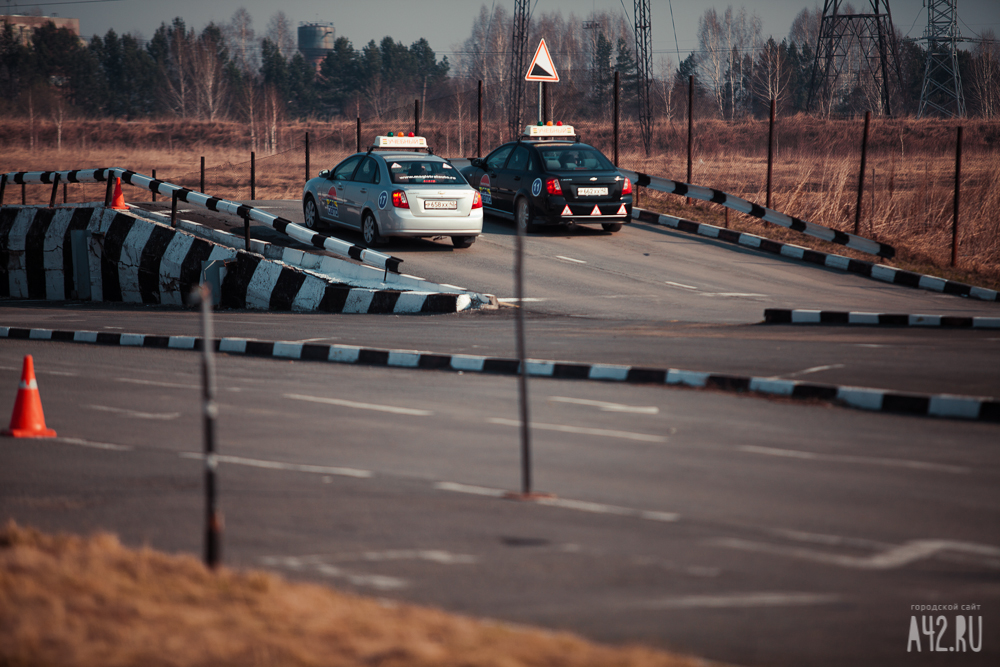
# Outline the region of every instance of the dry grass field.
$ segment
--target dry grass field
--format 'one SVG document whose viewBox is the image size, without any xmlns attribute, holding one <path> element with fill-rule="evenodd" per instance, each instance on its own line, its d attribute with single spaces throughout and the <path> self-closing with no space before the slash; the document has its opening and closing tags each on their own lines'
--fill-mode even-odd
<svg viewBox="0 0 1000 667">
<path fill-rule="evenodd" d="M 84 538 L 65 535 L 51 536 L 10 523 L 0 531 L 0 664 L 22 667 L 49 666 L 180 666 L 245 667 L 256 665 L 367 667 L 519 667 L 542 666 L 694 667 L 705 662 L 644 648 L 601 646 L 567 633 L 556 633 L 461 617 L 438 610 L 363 598 L 316 585 L 288 582 L 273 574 L 258 571 L 208 570 L 192 556 L 169 555 L 146 548 L 132 550 L 107 533 Z"/>
<path fill-rule="evenodd" d="M 876 119 L 872 122 L 859 233 L 897 247 L 892 265 L 994 288 L 1000 288 L 1000 123 L 964 120 L 958 265 L 950 267 L 955 175 L 955 121 Z M 206 191 L 228 199 L 250 199 L 250 141 L 245 127 L 237 123 L 177 121 L 121 123 L 94 121 L 68 122 L 63 129 L 61 150 L 52 123 L 37 128 L 33 147 L 28 122 L 14 119 L 0 127 L 0 172 L 123 166 L 148 175 L 155 168 L 160 179 L 199 189 L 201 156 L 206 158 Z M 798 116 L 777 121 L 772 208 L 841 231 L 854 232 L 863 121 L 827 120 Z M 734 122 L 705 120 L 695 123 L 693 183 L 717 188 L 763 205 L 766 200 L 767 121 Z M 355 121 L 287 124 L 274 129 L 274 151 L 259 146 L 256 156 L 256 198 L 261 199 L 298 199 L 305 176 L 304 136 L 310 133 L 310 170 L 313 174 L 355 151 Z M 686 122 L 660 122 L 654 129 L 653 150 L 648 158 L 637 144 L 638 128 L 627 122 L 622 126 L 619 154 L 621 167 L 686 181 Z M 439 153 L 455 157 L 475 153 L 475 124 L 426 120 L 420 129 Z M 726 224 L 722 207 L 713 204 L 677 207 L 683 199 L 642 192 L 643 202 L 656 210 L 716 224 Z M 735 228 L 827 251 L 850 255 L 843 247 L 827 244 L 733 213 L 729 224 Z M 576 126 L 585 139 L 612 155 L 612 137 L 608 124 L 583 123 Z M 69 201 L 102 200 L 102 185 L 67 187 Z M 409 130 L 407 123 L 364 123 L 364 140 L 390 129 Z M 46 203 L 50 195 L 49 186 L 27 186 L 26 202 Z M 20 202 L 20 187 L 8 185 L 5 201 Z M 148 200 L 150 193 L 126 188 L 126 199 Z M 484 140 L 484 152 L 497 142 Z"/>
</svg>

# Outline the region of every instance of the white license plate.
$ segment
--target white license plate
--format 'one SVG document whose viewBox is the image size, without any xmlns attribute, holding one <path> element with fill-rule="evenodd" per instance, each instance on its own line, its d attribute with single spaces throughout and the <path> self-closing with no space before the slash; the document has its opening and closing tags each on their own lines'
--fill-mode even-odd
<svg viewBox="0 0 1000 667">
<path fill-rule="evenodd" d="M 609 191 L 607 187 L 578 187 L 577 192 L 578 196 L 607 196 Z"/>
<path fill-rule="evenodd" d="M 457 200 L 424 200 L 424 210 L 457 210 Z"/>
</svg>

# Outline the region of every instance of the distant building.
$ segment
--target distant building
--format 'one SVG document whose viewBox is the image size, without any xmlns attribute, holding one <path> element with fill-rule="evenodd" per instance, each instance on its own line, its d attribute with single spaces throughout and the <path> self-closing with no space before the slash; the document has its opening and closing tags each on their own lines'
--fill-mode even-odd
<svg viewBox="0 0 1000 667">
<path fill-rule="evenodd" d="M 314 22 L 310 23 L 302 22 L 298 28 L 298 49 L 306 60 L 318 69 L 320 64 L 327 54 L 333 50 L 335 39 L 334 23 L 324 23 Z"/>
<path fill-rule="evenodd" d="M 73 18 L 54 17 L 44 16 L 0 15 L 0 22 L 11 24 L 15 35 L 25 46 L 30 44 L 33 31 L 49 22 L 53 23 L 58 28 L 66 28 L 75 36 L 79 38 L 80 33 L 79 18 Z"/>
</svg>

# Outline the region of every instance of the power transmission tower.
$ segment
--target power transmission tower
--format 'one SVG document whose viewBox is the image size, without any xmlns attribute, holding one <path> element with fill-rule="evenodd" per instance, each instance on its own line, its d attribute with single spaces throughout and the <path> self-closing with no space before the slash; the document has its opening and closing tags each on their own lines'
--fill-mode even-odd
<svg viewBox="0 0 1000 667">
<path fill-rule="evenodd" d="M 917 118 L 922 118 L 929 109 L 947 117 L 962 117 L 966 115 L 966 110 L 958 63 L 957 42 L 962 41 L 957 24 L 957 0 L 926 0 L 928 9 L 928 21 L 923 40 L 927 42 L 927 57 Z"/>
<path fill-rule="evenodd" d="M 857 108 L 865 105 L 880 114 L 891 115 L 893 92 L 900 90 L 902 79 L 894 28 L 888 0 L 867 0 L 871 12 L 844 14 L 841 10 L 848 4 L 847 0 L 825 0 L 824 9 L 811 79 L 807 109 L 812 109 L 814 101 L 820 103 L 824 113 L 830 113 L 836 106 L 847 103 Z M 859 94 L 864 96 L 864 100 L 851 100 Z"/>
<path fill-rule="evenodd" d="M 634 0 L 634 30 L 635 34 L 638 96 L 640 131 L 645 151 L 648 157 L 651 147 L 652 121 L 650 102 L 650 91 L 652 72 L 651 24 L 649 0 Z"/>
<path fill-rule="evenodd" d="M 509 73 L 508 124 L 511 137 L 517 137 L 523 129 L 521 125 L 521 108 L 524 96 L 525 82 L 526 53 L 528 32 L 530 0 L 515 0 L 515 7 L 513 17 L 512 54 Z"/>
</svg>

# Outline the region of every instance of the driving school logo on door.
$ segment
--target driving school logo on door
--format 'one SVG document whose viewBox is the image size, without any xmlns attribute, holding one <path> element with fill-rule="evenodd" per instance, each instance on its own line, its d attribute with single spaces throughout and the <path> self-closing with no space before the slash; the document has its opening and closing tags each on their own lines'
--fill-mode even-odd
<svg viewBox="0 0 1000 667">
<path fill-rule="evenodd" d="M 492 205 L 491 194 L 491 182 L 488 175 L 484 174 L 481 179 L 479 186 L 481 194 L 482 201 L 484 205 Z"/>
<path fill-rule="evenodd" d="M 336 199 L 337 195 L 337 191 L 335 186 L 331 186 L 328 192 L 328 196 L 323 198 L 323 204 L 325 205 L 328 216 L 339 217 L 339 207 Z"/>
</svg>

